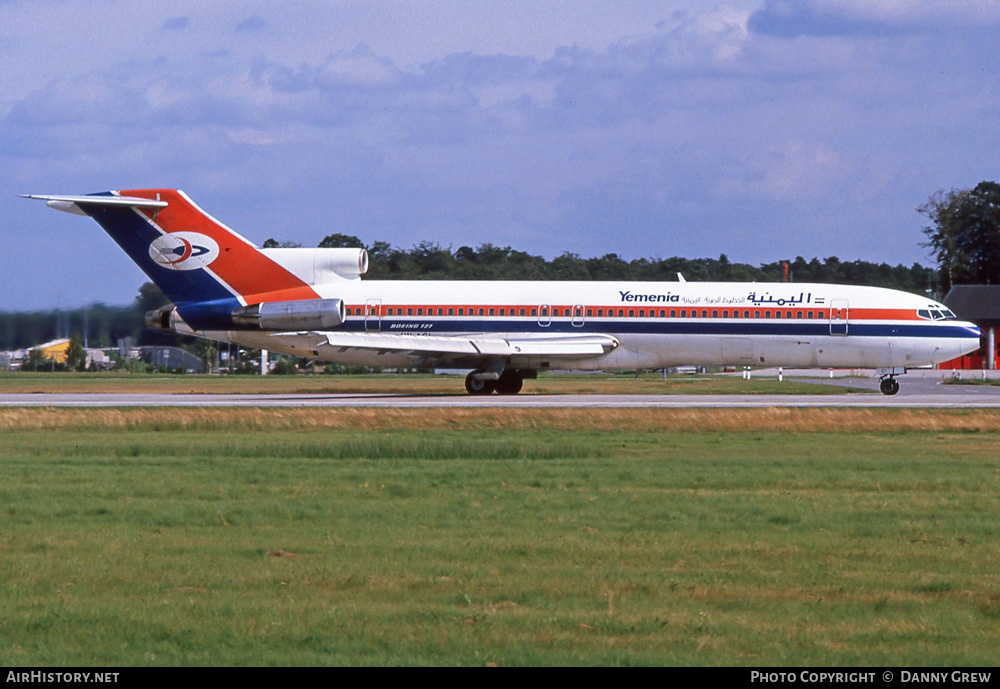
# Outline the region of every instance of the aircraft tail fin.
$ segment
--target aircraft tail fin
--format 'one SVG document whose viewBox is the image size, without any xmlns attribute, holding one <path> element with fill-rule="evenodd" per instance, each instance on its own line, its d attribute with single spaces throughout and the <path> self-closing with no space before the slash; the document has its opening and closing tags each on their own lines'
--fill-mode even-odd
<svg viewBox="0 0 1000 689">
<path fill-rule="evenodd" d="M 93 217 L 146 274 L 177 306 L 183 317 L 194 327 L 227 324 L 233 308 L 266 300 L 288 300 L 315 299 L 318 295 L 309 283 L 258 249 L 255 245 L 202 210 L 183 191 L 168 189 L 145 189 L 110 192 L 81 196 L 53 196 L 31 195 L 27 197 L 43 200 L 53 209 Z"/>
</svg>

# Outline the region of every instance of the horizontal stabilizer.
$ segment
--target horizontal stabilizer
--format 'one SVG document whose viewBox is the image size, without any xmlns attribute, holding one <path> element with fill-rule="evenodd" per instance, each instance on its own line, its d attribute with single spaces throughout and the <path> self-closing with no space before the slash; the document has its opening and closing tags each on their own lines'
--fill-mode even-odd
<svg viewBox="0 0 1000 689">
<path fill-rule="evenodd" d="M 24 198 L 46 201 L 48 206 L 53 209 L 78 215 L 87 215 L 79 206 L 84 205 L 89 206 L 120 207 L 138 207 L 160 209 L 164 208 L 168 205 L 166 201 L 133 197 L 110 195 L 84 195 L 78 196 L 44 195 L 19 195 Z"/>
</svg>

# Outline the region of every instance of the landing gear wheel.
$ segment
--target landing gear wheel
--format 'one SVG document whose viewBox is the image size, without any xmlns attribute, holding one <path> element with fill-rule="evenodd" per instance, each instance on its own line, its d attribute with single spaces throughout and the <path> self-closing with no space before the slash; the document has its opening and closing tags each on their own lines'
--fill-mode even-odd
<svg viewBox="0 0 1000 689">
<path fill-rule="evenodd" d="M 496 391 L 502 395 L 514 395 L 521 391 L 523 384 L 523 377 L 519 372 L 513 371 L 504 371 L 496 383 Z"/>
<path fill-rule="evenodd" d="M 490 395 L 496 388 L 496 381 L 484 380 L 478 380 L 472 376 L 482 371 L 472 371 L 467 376 L 465 380 L 465 387 L 468 393 L 472 395 Z"/>
<path fill-rule="evenodd" d="M 892 377 L 883 379 L 880 383 L 880 391 L 885 395 L 895 395 L 899 390 L 899 383 Z"/>
</svg>

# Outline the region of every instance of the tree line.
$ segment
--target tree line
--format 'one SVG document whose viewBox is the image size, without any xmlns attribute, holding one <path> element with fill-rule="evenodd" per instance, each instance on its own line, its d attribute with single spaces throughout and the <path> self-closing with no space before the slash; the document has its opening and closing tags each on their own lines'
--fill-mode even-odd
<svg viewBox="0 0 1000 689">
<path fill-rule="evenodd" d="M 787 277 L 792 282 L 824 282 L 888 287 L 919 293 L 936 292 L 935 270 L 916 263 L 910 266 L 862 261 L 841 261 L 838 257 L 781 260 L 756 266 L 744 263 L 732 263 L 724 253 L 716 259 L 709 258 L 691 259 L 679 257 L 626 260 L 614 253 L 587 259 L 568 252 L 550 260 L 508 247 L 501 247 L 488 243 L 475 248 L 463 246 L 456 250 L 431 242 L 422 242 L 409 249 L 401 249 L 379 241 L 367 246 L 357 237 L 340 233 L 328 235 L 320 242 L 319 247 L 364 247 L 369 252 L 369 269 L 366 277 L 373 279 L 482 280 L 596 280 L 676 281 L 678 272 L 688 281 L 766 281 L 781 282 Z M 271 239 L 264 246 L 289 246 Z"/>
</svg>

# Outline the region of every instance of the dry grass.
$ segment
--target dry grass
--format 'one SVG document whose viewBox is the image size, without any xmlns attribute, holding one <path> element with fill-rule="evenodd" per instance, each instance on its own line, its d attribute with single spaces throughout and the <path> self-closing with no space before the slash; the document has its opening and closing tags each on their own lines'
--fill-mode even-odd
<svg viewBox="0 0 1000 689">
<path fill-rule="evenodd" d="M 43 408 L 0 408 L 0 429 L 163 428 L 200 429 L 291 430 L 332 429 L 355 430 L 538 430 L 701 431 L 748 432 L 755 431 L 848 432 L 935 431 L 1000 432 L 1000 410 L 792 408 L 720 409 L 699 408 L 677 409 L 469 409 L 442 408 L 422 409 L 345 408 L 341 409 L 232 408 L 121 408 L 89 409 Z"/>
</svg>

